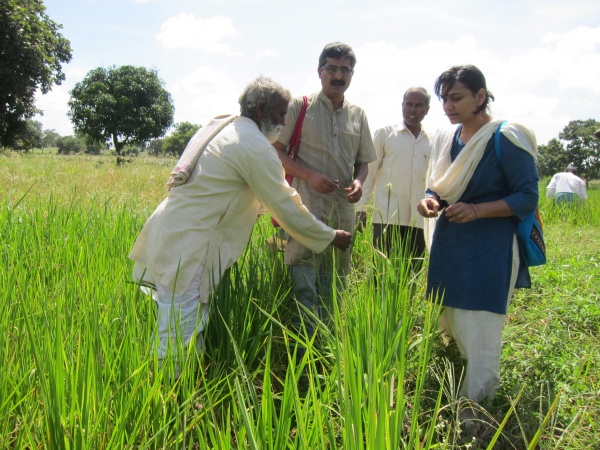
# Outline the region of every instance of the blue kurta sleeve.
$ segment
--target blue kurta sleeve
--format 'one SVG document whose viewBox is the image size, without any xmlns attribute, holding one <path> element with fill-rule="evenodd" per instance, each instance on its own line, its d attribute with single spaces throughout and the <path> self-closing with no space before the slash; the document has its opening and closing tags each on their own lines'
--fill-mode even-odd
<svg viewBox="0 0 600 450">
<path fill-rule="evenodd" d="M 441 199 L 437 193 L 428 188 L 426 190 L 426 197 L 430 197 L 431 196 L 435 197 L 438 201 L 440 206 L 440 211 L 448 206 L 448 202 L 446 201 Z"/>
<path fill-rule="evenodd" d="M 518 147 L 502 134 L 500 138 L 501 158 L 500 164 L 508 185 L 510 192 L 504 199 L 516 217 L 522 220 L 526 216 L 537 208 L 539 197 L 538 186 L 539 178 L 533 156 L 526 151 Z"/>
</svg>

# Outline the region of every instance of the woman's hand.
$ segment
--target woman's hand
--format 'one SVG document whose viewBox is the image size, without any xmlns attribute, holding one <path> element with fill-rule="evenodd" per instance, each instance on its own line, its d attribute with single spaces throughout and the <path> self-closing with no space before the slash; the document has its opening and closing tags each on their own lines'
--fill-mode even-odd
<svg viewBox="0 0 600 450">
<path fill-rule="evenodd" d="M 435 197 L 431 196 L 420 201 L 417 206 L 417 210 L 423 217 L 430 218 L 434 218 L 438 216 L 439 212 L 440 204 L 438 200 Z"/>
<path fill-rule="evenodd" d="M 477 205 L 460 202 L 455 204 L 448 206 L 445 211 L 446 217 L 448 217 L 449 221 L 455 223 L 467 223 L 476 220 L 478 217 Z"/>
</svg>

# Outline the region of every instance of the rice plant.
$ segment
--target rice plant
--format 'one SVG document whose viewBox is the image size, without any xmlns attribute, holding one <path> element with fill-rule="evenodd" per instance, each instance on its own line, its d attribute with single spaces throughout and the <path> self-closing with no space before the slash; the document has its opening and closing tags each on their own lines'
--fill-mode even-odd
<svg viewBox="0 0 600 450">
<path fill-rule="evenodd" d="M 600 321 L 598 267 L 600 194 L 593 188 L 586 204 L 568 211 L 557 211 L 548 199 L 541 202 L 550 263 L 532 270 L 534 289 L 516 294 L 505 331 L 501 388 L 495 401 L 480 407 L 485 414 L 477 430 L 462 430 L 456 419 L 462 362 L 439 342 L 436 324 L 439 306 L 424 296 L 424 270 L 416 275 L 404 259 L 389 259 L 371 248 L 369 230 L 355 237 L 354 272 L 331 308 L 331 320 L 322 322 L 315 338 L 290 326 L 293 304 L 290 295 L 290 279 L 280 253 L 272 253 L 264 243 L 274 232 L 266 217 L 259 220 L 245 253 L 227 274 L 213 300 L 206 335 L 206 354 L 183 361 L 182 376 L 173 380 L 171 362 L 159 367 L 154 351 L 155 305 L 130 279 L 131 263 L 126 257 L 146 218 L 166 193 L 164 183 L 172 162 L 140 158 L 127 168 L 118 168 L 100 158 L 62 158 L 46 155 L 0 157 L 3 202 L 0 206 L 1 261 L 0 290 L 2 347 L 0 357 L 0 448 L 97 449 L 241 449 L 292 449 L 541 448 L 594 448 L 600 435 L 597 419 L 600 415 L 598 358 Z"/>
</svg>

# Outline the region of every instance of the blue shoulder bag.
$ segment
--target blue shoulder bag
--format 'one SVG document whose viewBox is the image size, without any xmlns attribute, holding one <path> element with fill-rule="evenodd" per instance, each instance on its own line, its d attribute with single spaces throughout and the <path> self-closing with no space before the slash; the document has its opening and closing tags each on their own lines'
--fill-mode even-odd
<svg viewBox="0 0 600 450">
<path fill-rule="evenodd" d="M 539 206 L 535 210 L 522 220 L 517 221 L 517 236 L 520 252 L 527 267 L 542 265 L 546 263 L 546 249 L 544 240 L 542 227 L 539 215 Z M 507 121 L 503 121 L 498 127 L 495 133 L 495 150 L 499 163 L 502 159 L 500 144 L 500 131 L 502 127 Z"/>
</svg>

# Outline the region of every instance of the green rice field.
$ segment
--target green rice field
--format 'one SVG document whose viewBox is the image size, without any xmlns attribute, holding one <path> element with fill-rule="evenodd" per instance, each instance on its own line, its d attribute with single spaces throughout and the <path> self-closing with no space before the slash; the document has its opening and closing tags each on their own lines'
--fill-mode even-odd
<svg viewBox="0 0 600 450">
<path fill-rule="evenodd" d="M 182 377 L 173 382 L 171 363 L 159 368 L 153 352 L 155 305 L 130 279 L 132 263 L 127 256 L 146 219 L 166 194 L 165 182 L 176 160 L 140 157 L 119 168 L 109 156 L 61 156 L 46 154 L 0 155 L 0 449 L 378 449 L 599 449 L 600 437 L 600 185 L 590 185 L 588 202 L 578 208 L 560 209 L 545 198 L 546 179 L 540 183 L 542 215 L 548 252 L 548 265 L 532 268 L 533 289 L 516 291 L 505 329 L 501 369 L 502 385 L 494 401 L 480 406 L 482 420 L 466 430 L 455 420 L 462 405 L 457 393 L 463 366 L 454 349 L 443 347 L 436 328 L 439 307 L 424 298 L 424 273 L 413 275 L 402 261 L 389 261 L 372 249 L 370 230 L 355 235 L 354 271 L 338 305 L 332 307 L 333 320 L 312 340 L 288 327 L 290 282 L 281 254 L 272 254 L 264 242 L 275 233 L 266 216 L 258 221 L 247 250 L 225 278 L 213 303 L 206 335 L 207 353 L 184 360 Z M 298 342 L 309 348 L 303 358 L 294 357 Z"/>
</svg>

